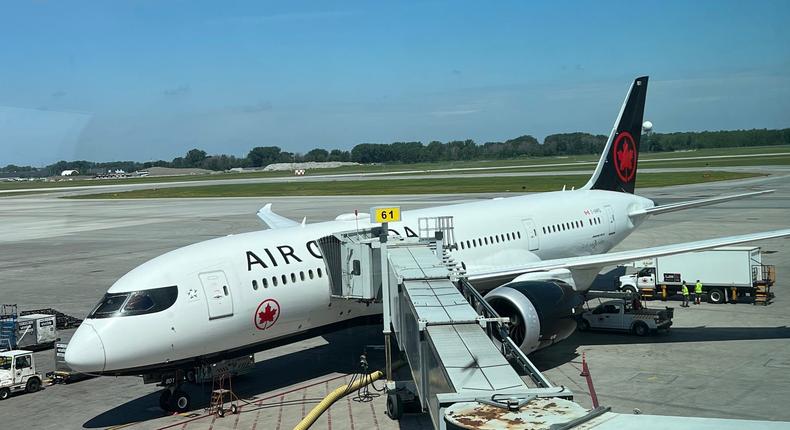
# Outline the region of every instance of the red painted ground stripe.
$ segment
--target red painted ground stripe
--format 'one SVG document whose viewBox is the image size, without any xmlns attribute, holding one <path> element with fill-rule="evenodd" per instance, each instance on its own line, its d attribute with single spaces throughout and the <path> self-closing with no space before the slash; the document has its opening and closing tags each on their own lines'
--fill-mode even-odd
<svg viewBox="0 0 790 430">
<path fill-rule="evenodd" d="M 342 378 L 344 378 L 348 375 L 341 375 L 339 376 L 333 377 L 326 380 L 303 386 L 298 387 L 287 391 L 269 396 L 259 400 L 255 403 L 259 404 L 264 401 L 283 395 L 291 393 L 299 390 L 304 389 L 323 384 L 327 384 L 332 381 Z M 189 419 L 185 421 L 172 424 L 157 428 L 159 430 L 163 430 L 173 428 L 181 425 L 184 429 L 188 423 L 206 418 L 212 415 L 204 415 Z M 241 407 L 240 410 L 244 407 Z"/>
<path fill-rule="evenodd" d="M 327 422 L 327 428 L 328 430 L 332 430 L 331 412 L 331 408 L 330 408 L 326 410 Z M 330 391 L 329 392 L 329 387 L 328 380 L 325 384 L 325 389 L 326 395 L 329 395 Z"/>
<path fill-rule="evenodd" d="M 281 426 L 282 421 L 283 403 L 285 395 L 284 394 L 280 396 L 280 403 L 278 412 L 277 429 L 279 430 Z"/>
</svg>

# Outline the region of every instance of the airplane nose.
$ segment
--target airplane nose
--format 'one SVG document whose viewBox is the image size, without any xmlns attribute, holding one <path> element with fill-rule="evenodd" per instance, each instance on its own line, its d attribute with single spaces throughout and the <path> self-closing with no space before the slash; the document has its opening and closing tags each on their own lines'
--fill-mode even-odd
<svg viewBox="0 0 790 430">
<path fill-rule="evenodd" d="M 93 326 L 88 323 L 82 323 L 77 330 L 69 342 L 65 354 L 65 360 L 67 365 L 74 370 L 87 373 L 95 373 L 104 371 L 106 362 L 105 350 L 101 339 Z"/>
</svg>

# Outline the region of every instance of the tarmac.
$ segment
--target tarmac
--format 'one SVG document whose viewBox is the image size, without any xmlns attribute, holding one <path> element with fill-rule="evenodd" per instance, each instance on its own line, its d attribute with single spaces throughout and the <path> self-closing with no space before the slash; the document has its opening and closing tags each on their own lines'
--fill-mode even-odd
<svg viewBox="0 0 790 430">
<path fill-rule="evenodd" d="M 679 301 L 647 303 L 651 306 L 675 306 L 675 324 L 669 333 L 640 338 L 625 334 L 579 333 L 556 345 L 533 354 L 532 359 L 553 383 L 570 387 L 581 406 L 592 407 L 586 380 L 580 376 L 582 353 L 586 356 L 600 403 L 626 414 L 636 409 L 647 414 L 790 421 L 790 330 L 785 305 L 790 304 L 790 294 L 785 292 L 790 271 L 790 239 L 762 241 L 764 264 L 775 264 L 779 281 L 774 302 L 765 308 L 745 303 L 679 308 Z M 55 194 L 0 198 L 0 280 L 0 303 L 17 303 L 21 310 L 49 307 L 83 318 L 118 277 L 145 261 L 170 250 L 205 239 L 264 228 L 254 213 L 267 202 L 273 202 L 276 213 L 310 222 L 332 219 L 337 215 L 384 204 L 398 204 L 407 209 L 495 197 L 491 195 L 453 195 L 136 200 L 132 201 L 63 200 Z M 56 429 L 89 428 L 290 429 L 324 396 L 359 373 L 359 355 L 366 350 L 374 367 L 382 364 L 380 326 L 348 329 L 260 353 L 253 373 L 234 379 L 233 387 L 244 400 L 241 414 L 217 418 L 204 413 L 210 385 L 190 387 L 196 410 L 186 415 L 166 415 L 158 408 L 158 388 L 135 377 L 98 377 L 66 385 L 53 385 L 38 393 L 17 395 L 0 403 L 1 427 Z M 786 173 L 777 172 L 771 177 L 637 191 L 662 203 L 756 190 L 777 189 L 774 194 L 653 217 L 617 248 L 622 250 L 788 227 L 790 216 L 790 182 Z M 352 393 L 333 406 L 317 422 L 314 429 L 431 429 L 425 415 L 408 414 L 398 423 L 385 416 L 385 397 L 372 388 L 368 396 Z M 52 371 L 54 350 L 35 353 L 41 372 Z M 68 331 L 60 333 L 65 341 L 72 333 Z"/>
</svg>

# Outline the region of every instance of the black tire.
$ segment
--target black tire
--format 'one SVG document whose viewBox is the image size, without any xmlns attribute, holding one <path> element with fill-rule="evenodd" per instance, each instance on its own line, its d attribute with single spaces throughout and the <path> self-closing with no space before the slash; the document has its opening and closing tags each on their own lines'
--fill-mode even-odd
<svg viewBox="0 0 790 430">
<path fill-rule="evenodd" d="M 170 401 L 171 393 L 170 389 L 165 388 L 161 392 L 159 398 L 159 404 L 160 408 L 164 411 L 169 412 L 171 411 L 170 406 Z"/>
<path fill-rule="evenodd" d="M 579 331 L 587 331 L 590 329 L 590 325 L 588 321 L 584 318 L 580 318 L 577 323 L 577 324 Z"/>
<path fill-rule="evenodd" d="M 231 414 L 236 414 L 240 411 L 238 411 L 238 407 L 234 404 L 233 403 L 230 407 L 230 410 Z"/>
<path fill-rule="evenodd" d="M 41 387 L 41 381 L 38 377 L 33 377 L 28 380 L 25 390 L 28 393 L 33 393 L 39 391 Z"/>
<path fill-rule="evenodd" d="M 394 420 L 398 420 L 402 417 L 403 413 L 403 406 L 402 401 L 399 396 L 395 393 L 390 393 L 387 395 L 386 410 L 387 414 L 390 418 Z"/>
<path fill-rule="evenodd" d="M 621 288 L 620 287 L 620 291 L 626 293 L 630 293 L 636 296 L 637 290 L 635 287 L 631 286 L 626 286 Z"/>
<path fill-rule="evenodd" d="M 646 324 L 641 322 L 638 322 L 634 325 L 633 330 L 634 334 L 638 336 L 645 336 L 649 334 L 650 333 L 650 329 L 649 328 Z"/>
<path fill-rule="evenodd" d="M 3 388 L 1 389 L 0 390 L 0 401 L 9 398 L 11 394 L 10 390 L 7 388 Z"/>
<path fill-rule="evenodd" d="M 224 417 L 225 415 L 225 411 L 222 407 L 218 407 L 217 411 L 216 412 L 218 417 Z"/>
<path fill-rule="evenodd" d="M 174 412 L 181 413 L 186 412 L 190 410 L 191 403 L 191 399 L 189 395 L 185 392 L 180 390 L 176 390 L 171 396 L 169 400 L 170 409 Z"/>
<path fill-rule="evenodd" d="M 718 288 L 712 288 L 708 293 L 708 302 L 714 304 L 721 304 L 725 303 L 725 295 L 723 290 Z"/>
</svg>

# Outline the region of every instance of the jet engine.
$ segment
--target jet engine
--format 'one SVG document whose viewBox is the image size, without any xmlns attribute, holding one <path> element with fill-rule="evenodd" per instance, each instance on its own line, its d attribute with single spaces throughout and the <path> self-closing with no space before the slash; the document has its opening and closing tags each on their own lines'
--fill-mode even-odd
<svg viewBox="0 0 790 430">
<path fill-rule="evenodd" d="M 485 299 L 501 317 L 510 318 L 509 336 L 527 354 L 531 353 L 568 337 L 573 333 L 576 327 L 576 316 L 581 314 L 583 299 L 568 283 L 558 280 L 544 280 L 540 281 L 515 281 L 496 288 L 485 295 Z"/>
</svg>

